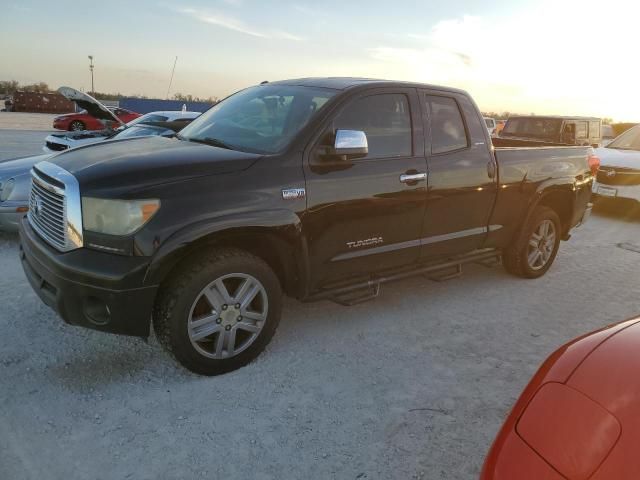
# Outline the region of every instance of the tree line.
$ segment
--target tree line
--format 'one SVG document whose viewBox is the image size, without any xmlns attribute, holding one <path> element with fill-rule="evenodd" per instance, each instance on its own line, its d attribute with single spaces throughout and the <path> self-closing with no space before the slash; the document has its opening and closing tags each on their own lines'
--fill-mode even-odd
<svg viewBox="0 0 640 480">
<path fill-rule="evenodd" d="M 0 94 L 7 96 L 11 96 L 17 91 L 41 93 L 53 93 L 56 89 L 51 89 L 46 82 L 40 82 L 29 84 L 21 84 L 17 81 L 13 80 L 0 80 Z M 212 104 L 218 103 L 219 99 L 213 96 L 205 97 L 201 97 L 188 94 L 184 94 L 177 92 L 170 99 L 188 102 L 204 102 Z M 119 93 L 92 92 L 87 92 L 96 99 L 101 100 L 120 100 L 125 97 L 130 98 L 136 98 L 147 99 L 147 96 L 138 94 L 130 95 L 126 95 Z"/>
</svg>

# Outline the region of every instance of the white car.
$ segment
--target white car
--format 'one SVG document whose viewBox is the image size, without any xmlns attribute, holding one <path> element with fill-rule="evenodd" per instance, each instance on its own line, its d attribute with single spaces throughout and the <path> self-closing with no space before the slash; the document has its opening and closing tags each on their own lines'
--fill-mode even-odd
<svg viewBox="0 0 640 480">
<path fill-rule="evenodd" d="M 594 198 L 598 199 L 606 197 L 611 198 L 626 199 L 640 202 L 640 125 L 636 125 L 617 137 L 605 147 L 596 149 L 596 154 L 600 159 L 600 166 L 593 187 Z"/>
<path fill-rule="evenodd" d="M 185 126 L 191 121 L 199 116 L 201 112 L 181 111 L 155 111 L 141 116 L 114 130 L 107 129 L 103 130 L 57 133 L 52 134 L 46 137 L 43 151 L 49 153 L 53 153 L 80 146 L 94 143 L 102 141 L 123 130 L 138 124 L 152 124 L 155 122 L 184 122 Z"/>
<path fill-rule="evenodd" d="M 493 136 L 496 130 L 496 120 L 493 118 L 487 117 L 483 117 L 488 131 L 490 136 Z"/>
</svg>

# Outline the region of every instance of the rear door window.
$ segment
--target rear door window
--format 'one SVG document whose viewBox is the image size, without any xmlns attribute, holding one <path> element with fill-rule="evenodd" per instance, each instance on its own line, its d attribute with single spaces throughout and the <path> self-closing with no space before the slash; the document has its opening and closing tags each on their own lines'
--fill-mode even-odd
<svg viewBox="0 0 640 480">
<path fill-rule="evenodd" d="M 459 150 L 468 147 L 469 143 L 462 115 L 455 99 L 449 97 L 433 96 L 428 95 L 426 98 L 430 118 L 431 132 L 431 154 L 439 154 Z"/>
<path fill-rule="evenodd" d="M 412 148 L 411 117 L 408 98 L 403 94 L 379 94 L 361 98 L 352 102 L 334 119 L 334 130 L 340 129 L 364 131 L 367 137 L 369 152 L 367 158 L 380 158 L 412 156 Z"/>
</svg>

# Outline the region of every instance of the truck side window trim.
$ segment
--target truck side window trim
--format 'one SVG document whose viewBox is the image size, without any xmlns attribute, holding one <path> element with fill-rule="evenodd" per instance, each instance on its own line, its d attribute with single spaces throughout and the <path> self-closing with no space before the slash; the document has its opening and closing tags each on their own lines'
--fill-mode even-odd
<svg viewBox="0 0 640 480">
<path fill-rule="evenodd" d="M 423 101 L 428 118 L 426 124 L 429 128 L 428 134 L 429 144 L 428 153 L 429 151 L 430 156 L 435 157 L 459 152 L 471 149 L 470 134 L 466 119 L 462 112 L 463 111 L 458 101 L 455 97 L 451 96 L 428 93 L 429 92 L 423 92 Z M 432 136 L 433 130 L 432 119 L 433 119 L 431 107 L 429 99 L 431 97 L 436 97 L 451 100 L 455 103 L 457 110 L 462 122 L 466 139 L 466 146 L 442 152 L 433 152 L 433 145 Z M 482 123 L 484 124 L 484 119 Z"/>
<path fill-rule="evenodd" d="M 366 94 L 349 99 L 342 105 L 337 110 L 333 115 L 330 121 L 329 126 L 334 134 L 336 130 L 336 121 L 348 107 L 359 101 L 372 97 L 390 95 L 399 95 L 403 96 L 406 102 L 409 124 L 410 146 L 410 151 L 408 155 L 406 154 L 387 156 L 369 156 L 352 160 L 353 163 L 371 162 L 375 161 L 390 160 L 401 158 L 415 157 L 414 139 L 414 127 L 413 112 L 411 103 L 411 99 L 406 92 L 389 91 L 379 92 Z M 323 140 L 323 135 L 316 141 L 315 146 L 321 145 Z M 325 135 L 327 129 L 325 128 Z"/>
</svg>

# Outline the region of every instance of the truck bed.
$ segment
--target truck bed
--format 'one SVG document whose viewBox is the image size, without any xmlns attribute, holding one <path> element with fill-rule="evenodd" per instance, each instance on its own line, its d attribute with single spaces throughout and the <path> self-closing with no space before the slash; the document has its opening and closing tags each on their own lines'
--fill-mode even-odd
<svg viewBox="0 0 640 480">
<path fill-rule="evenodd" d="M 510 147 L 562 147 L 560 146 L 568 147 L 572 147 L 575 145 L 569 145 L 565 144 L 546 141 L 538 141 L 525 139 L 515 138 L 495 137 L 491 139 L 493 144 L 495 148 Z"/>
</svg>

